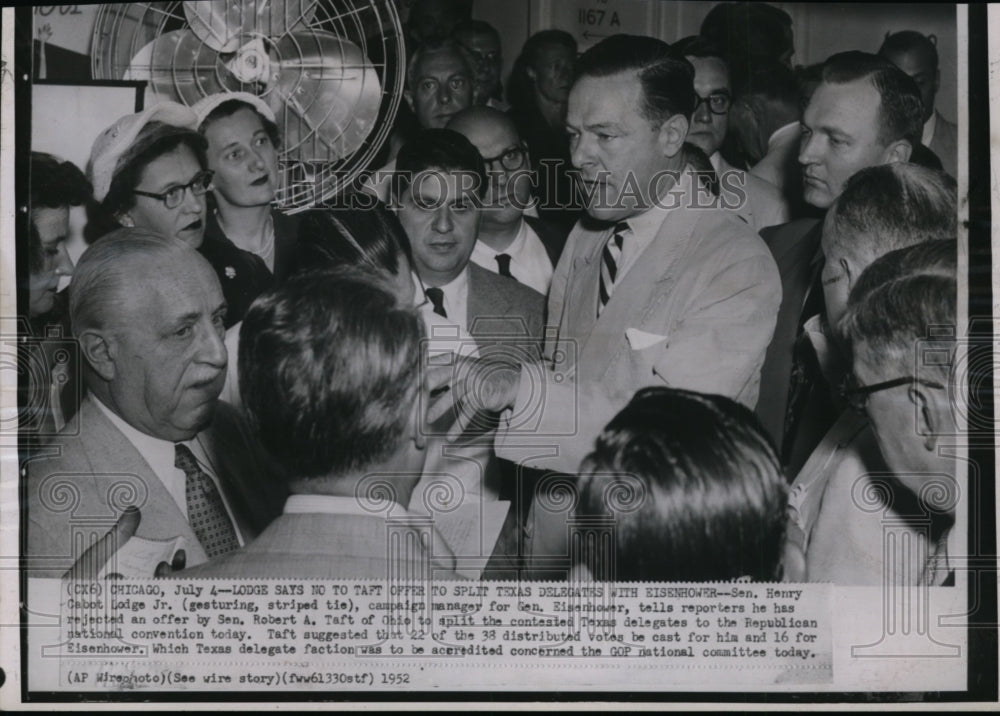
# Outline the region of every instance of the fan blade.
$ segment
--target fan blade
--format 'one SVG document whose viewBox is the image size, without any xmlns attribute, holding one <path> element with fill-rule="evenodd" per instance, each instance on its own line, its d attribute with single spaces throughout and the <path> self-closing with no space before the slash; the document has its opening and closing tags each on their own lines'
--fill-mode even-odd
<svg viewBox="0 0 1000 716">
<path fill-rule="evenodd" d="M 217 54 L 189 30 L 177 30 L 163 34 L 145 46 L 133 57 L 123 79 L 148 81 L 150 90 L 161 99 L 168 99 L 191 105 L 209 94 L 226 91 L 255 91 L 254 85 L 241 83 L 218 58 Z"/>
<path fill-rule="evenodd" d="M 233 52 L 246 41 L 240 37 L 251 34 L 275 38 L 293 30 L 307 26 L 315 17 L 318 0 L 199 0 L 194 2 L 186 0 L 182 3 L 184 14 L 192 30 L 204 43 L 217 52 Z"/>
<path fill-rule="evenodd" d="M 309 142 L 315 151 L 322 152 L 325 146 L 331 160 L 344 158 L 360 148 L 371 131 L 377 117 L 382 97 L 382 89 L 374 67 L 357 45 L 323 30 L 290 33 L 276 43 L 271 62 L 272 85 L 269 99 L 281 122 L 286 152 Z"/>
</svg>

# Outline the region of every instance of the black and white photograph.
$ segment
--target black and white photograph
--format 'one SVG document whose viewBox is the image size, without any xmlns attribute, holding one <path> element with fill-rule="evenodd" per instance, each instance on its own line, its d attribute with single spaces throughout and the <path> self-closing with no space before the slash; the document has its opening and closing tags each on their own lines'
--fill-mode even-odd
<svg viewBox="0 0 1000 716">
<path fill-rule="evenodd" d="M 994 137 L 1000 7 L 943 3 L 704 2 L 692 0 L 176 0 L 2 7 L 0 34 L 0 709 L 490 708 L 715 708 L 808 710 L 836 704 L 980 708 L 999 703 L 995 459 L 996 277 Z"/>
</svg>

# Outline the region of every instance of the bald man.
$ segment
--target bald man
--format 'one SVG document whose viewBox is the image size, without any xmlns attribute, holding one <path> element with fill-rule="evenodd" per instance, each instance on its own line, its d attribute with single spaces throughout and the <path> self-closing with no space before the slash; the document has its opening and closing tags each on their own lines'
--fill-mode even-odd
<svg viewBox="0 0 1000 716">
<path fill-rule="evenodd" d="M 566 239 L 566 233 L 534 216 L 532 195 L 533 175 L 526 145 L 510 118 L 504 113 L 489 107 L 478 105 L 460 111 L 449 121 L 447 128 L 464 135 L 476 148 L 484 159 L 489 181 L 478 239 L 471 257 L 473 262 L 485 269 L 511 278 L 547 296 L 553 272 Z"/>
<path fill-rule="evenodd" d="M 120 229 L 92 244 L 80 259 L 70 289 L 70 313 L 73 335 L 80 345 L 88 394 L 77 415 L 52 442 L 60 448 L 55 455 L 31 461 L 28 468 L 27 559 L 31 577 L 61 577 L 96 537 L 104 535 L 127 507 L 136 506 L 142 515 L 136 536 L 166 542 L 182 539 L 188 567 L 232 551 L 255 536 L 270 520 L 276 497 L 262 471 L 261 455 L 248 440 L 236 411 L 217 400 L 224 383 L 228 355 L 223 341 L 226 304 L 212 265 L 186 244 L 142 228 Z"/>
</svg>

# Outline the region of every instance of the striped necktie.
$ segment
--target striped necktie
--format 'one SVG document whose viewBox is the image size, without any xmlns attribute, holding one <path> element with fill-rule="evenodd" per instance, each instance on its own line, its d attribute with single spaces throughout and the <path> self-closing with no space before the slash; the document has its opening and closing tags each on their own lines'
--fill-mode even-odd
<svg viewBox="0 0 1000 716">
<path fill-rule="evenodd" d="M 186 499 L 188 514 L 188 522 L 209 558 L 220 556 L 238 549 L 239 545 L 236 533 L 225 507 L 220 494 L 212 479 L 199 466 L 195 457 L 188 447 L 182 444 L 175 444 L 175 467 L 182 470 L 186 477 Z"/>
<path fill-rule="evenodd" d="M 608 240 L 603 249 L 600 271 L 598 314 L 599 315 L 609 300 L 612 294 L 622 254 L 625 234 L 631 230 L 626 222 L 619 222 L 614 228 L 612 236 Z"/>
</svg>

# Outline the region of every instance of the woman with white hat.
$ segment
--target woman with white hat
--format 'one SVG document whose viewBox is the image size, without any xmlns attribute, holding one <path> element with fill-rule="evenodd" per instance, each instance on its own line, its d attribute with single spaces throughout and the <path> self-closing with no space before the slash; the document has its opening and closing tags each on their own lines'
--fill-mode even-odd
<svg viewBox="0 0 1000 716">
<path fill-rule="evenodd" d="M 223 236 L 206 238 L 207 194 L 212 187 L 213 176 L 206 163 L 206 141 L 197 131 L 197 115 L 190 109 L 175 102 L 164 102 L 118 120 L 100 134 L 93 145 L 88 170 L 97 204 L 91 208 L 85 233 L 91 241 L 120 226 L 149 228 L 163 235 L 181 240 L 200 252 L 216 270 L 228 305 L 227 327 L 239 321 L 255 297 L 271 284 L 271 277 L 261 258 L 238 247 Z"/>
<path fill-rule="evenodd" d="M 241 248 L 259 256 L 277 281 L 283 280 L 288 274 L 294 260 L 298 218 L 284 214 L 272 206 L 279 183 L 278 164 L 280 141 L 274 113 L 264 101 L 254 95 L 242 92 L 212 94 L 191 106 L 197 117 L 199 131 L 207 140 L 207 167 L 214 172 L 212 197 L 214 205 L 208 209 L 206 236 L 227 238 Z"/>
</svg>

